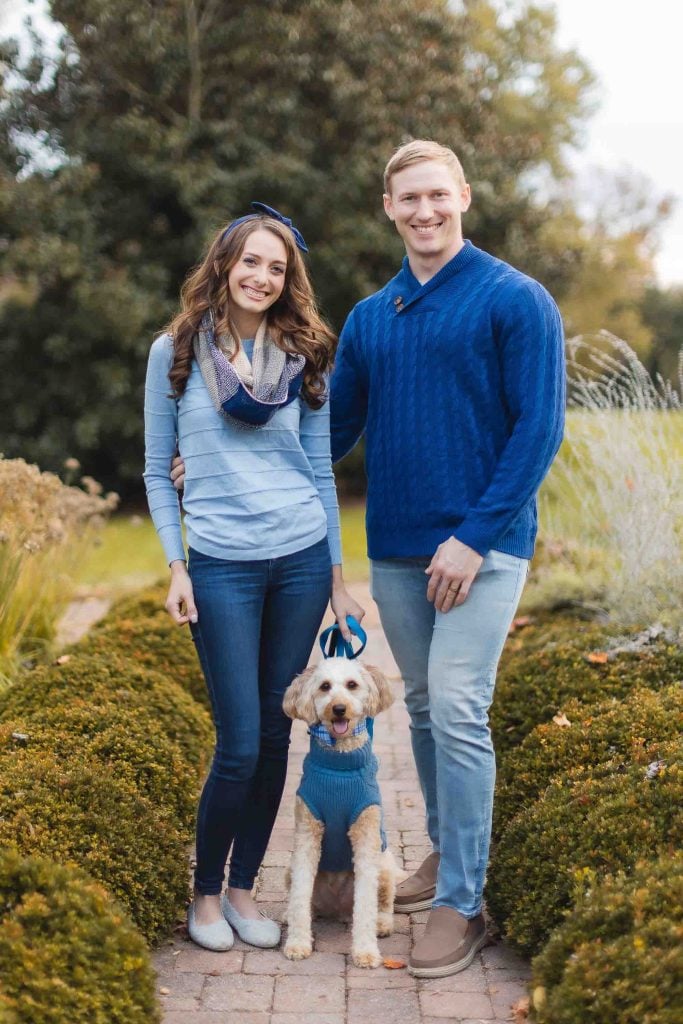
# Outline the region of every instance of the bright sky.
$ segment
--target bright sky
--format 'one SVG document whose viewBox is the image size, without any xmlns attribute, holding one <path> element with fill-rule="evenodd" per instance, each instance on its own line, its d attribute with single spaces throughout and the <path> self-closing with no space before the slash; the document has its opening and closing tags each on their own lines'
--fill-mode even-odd
<svg viewBox="0 0 683 1024">
<path fill-rule="evenodd" d="M 536 0 L 546 6 L 554 6 L 559 16 L 559 42 L 564 46 L 574 46 L 595 71 L 600 83 L 598 94 L 602 106 L 587 126 L 585 147 L 574 159 L 577 170 L 597 165 L 610 169 L 630 167 L 651 179 L 656 195 L 673 194 L 679 201 L 662 232 L 660 250 L 656 263 L 661 284 L 683 284 L 683 58 L 680 47 L 683 36 L 683 6 L 675 0 Z M 29 5 L 26 0 L 0 0 L 0 33 L 16 32 Z M 44 8 L 44 0 L 37 0 L 32 9 Z"/>
<path fill-rule="evenodd" d="M 683 58 L 680 51 L 683 34 L 683 7 L 675 0 L 556 0 L 551 4 L 543 0 L 544 6 L 554 6 L 559 16 L 559 40 L 562 45 L 575 47 L 600 80 L 601 107 L 589 123 L 586 148 L 576 158 L 576 166 L 598 165 L 608 168 L 631 167 L 649 177 L 658 193 L 675 195 L 678 201 L 661 235 L 660 251 L 656 263 L 661 284 L 683 284 Z"/>
</svg>

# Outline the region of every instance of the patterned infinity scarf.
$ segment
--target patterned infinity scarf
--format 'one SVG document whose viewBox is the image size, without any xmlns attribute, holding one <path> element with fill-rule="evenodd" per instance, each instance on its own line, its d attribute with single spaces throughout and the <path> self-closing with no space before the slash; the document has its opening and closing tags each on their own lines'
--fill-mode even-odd
<svg viewBox="0 0 683 1024">
<path fill-rule="evenodd" d="M 262 321 L 256 334 L 251 364 L 241 345 L 229 334 L 216 339 L 213 314 L 209 312 L 204 317 L 194 340 L 194 353 L 211 400 L 218 412 L 243 427 L 263 427 L 277 410 L 292 402 L 298 396 L 303 380 L 305 356 L 288 354 L 278 347 L 267 334 L 266 317 Z"/>
</svg>

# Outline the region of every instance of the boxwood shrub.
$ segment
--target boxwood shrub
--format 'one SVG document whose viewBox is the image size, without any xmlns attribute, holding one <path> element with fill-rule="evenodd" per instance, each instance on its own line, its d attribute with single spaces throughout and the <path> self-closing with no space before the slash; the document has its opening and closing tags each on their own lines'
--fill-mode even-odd
<svg viewBox="0 0 683 1024">
<path fill-rule="evenodd" d="M 127 595 L 114 602 L 104 618 L 100 621 L 100 625 L 105 624 L 109 625 L 119 619 L 153 616 L 164 610 L 165 615 L 165 603 L 168 591 L 168 583 L 160 582 Z M 173 625 L 169 617 L 169 628 L 174 629 Z"/>
<path fill-rule="evenodd" d="M 502 659 L 490 719 L 499 761 L 505 757 L 507 751 L 521 742 L 535 726 L 548 721 L 572 698 L 591 706 L 610 697 L 621 698 L 637 687 L 656 689 L 683 680 L 683 648 L 673 643 L 655 642 L 637 653 L 620 653 L 602 664 L 588 661 L 588 656 L 595 652 L 603 652 L 610 639 L 610 631 L 600 626 L 574 624 L 572 636 L 566 636 L 533 649 L 525 646 Z"/>
<path fill-rule="evenodd" d="M 180 628 L 174 625 L 166 611 L 162 610 L 146 616 L 135 614 L 126 617 L 110 614 L 92 629 L 78 644 L 76 650 L 81 653 L 96 655 L 105 659 L 124 655 L 135 660 L 139 666 L 158 671 L 176 683 L 185 690 L 197 701 L 208 708 L 209 702 L 206 687 L 194 644 L 188 627 Z"/>
<path fill-rule="evenodd" d="M 0 695 L 0 722 L 7 721 L 48 708 L 63 709 L 72 700 L 96 703 L 113 701 L 130 710 L 141 708 L 149 712 L 160 731 L 178 744 L 189 764 L 200 767 L 205 766 L 215 737 L 209 714 L 182 689 L 159 673 L 140 666 L 133 660 L 113 651 L 107 656 L 87 655 L 76 650 L 65 663 L 36 669 L 20 678 L 14 685 Z"/>
<path fill-rule="evenodd" d="M 573 699 L 562 708 L 570 726 L 561 726 L 553 722 L 537 726 L 517 748 L 507 752 L 500 765 L 494 807 L 494 835 L 498 837 L 508 821 L 521 809 L 536 800 L 554 775 L 577 767 L 598 764 L 617 754 L 629 759 L 631 752 L 647 748 L 683 733 L 683 686 L 675 684 L 658 692 L 639 688 L 621 701 L 614 699 L 590 708 Z"/>
<path fill-rule="evenodd" d="M 589 879 L 572 913 L 552 935 L 547 946 L 533 964 L 533 986 L 536 1020 L 541 1024 L 680 1024 L 683 1005 L 683 857 L 681 853 L 641 864 L 631 877 L 620 873 L 596 885 Z"/>
<path fill-rule="evenodd" d="M 488 872 L 487 903 L 490 912 L 516 946 L 526 953 L 537 953 L 570 906 L 575 876 L 588 869 L 602 875 L 621 869 L 630 870 L 640 858 L 659 856 L 683 841 L 683 739 L 679 738 L 643 753 L 642 759 L 625 764 L 618 758 L 596 767 L 583 768 L 555 777 L 542 796 L 528 808 L 520 811 L 511 821 L 495 847 Z M 647 759 L 655 756 L 666 764 L 660 769 L 648 767 Z"/>
<path fill-rule="evenodd" d="M 154 978 L 144 941 L 121 910 L 107 896 L 104 890 L 82 873 L 59 866 L 43 858 L 21 858 L 15 850 L 0 851 L 0 1020 L 13 1024 L 156 1024 L 160 1019 L 154 996 Z"/>
<path fill-rule="evenodd" d="M 79 866 L 100 882 L 123 905 L 150 942 L 169 931 L 187 895 L 188 869 L 184 837 L 167 817 L 139 793 L 125 773 L 117 774 L 111 767 L 94 758 L 88 761 L 81 755 L 57 756 L 51 751 L 20 746 L 0 753 L 0 846 L 14 845 L 22 855 L 52 857 L 59 863 Z"/>
<path fill-rule="evenodd" d="M 17 743 L 13 736 L 20 735 L 26 737 L 23 741 L 29 749 L 50 751 L 59 759 L 81 755 L 86 762 L 96 760 L 107 766 L 115 777 L 125 778 L 144 796 L 150 799 L 160 814 L 168 815 L 178 828 L 189 840 L 194 818 L 200 779 L 197 769 L 188 763 L 179 745 L 160 730 L 151 712 L 143 706 L 122 705 L 111 701 L 93 703 L 79 699 L 74 699 L 60 708 L 49 707 L 33 711 L 0 724 L 0 750 L 16 749 Z"/>
</svg>

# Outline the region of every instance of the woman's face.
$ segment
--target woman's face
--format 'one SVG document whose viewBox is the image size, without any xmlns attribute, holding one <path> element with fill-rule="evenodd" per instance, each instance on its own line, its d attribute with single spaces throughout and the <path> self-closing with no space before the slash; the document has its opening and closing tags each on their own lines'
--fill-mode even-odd
<svg viewBox="0 0 683 1024">
<path fill-rule="evenodd" d="M 249 314 L 261 316 L 277 301 L 284 289 L 287 264 L 287 252 L 283 241 L 272 232 L 266 229 L 256 229 L 247 238 L 242 253 L 228 273 L 228 285 L 232 311 L 236 313 Z"/>
</svg>

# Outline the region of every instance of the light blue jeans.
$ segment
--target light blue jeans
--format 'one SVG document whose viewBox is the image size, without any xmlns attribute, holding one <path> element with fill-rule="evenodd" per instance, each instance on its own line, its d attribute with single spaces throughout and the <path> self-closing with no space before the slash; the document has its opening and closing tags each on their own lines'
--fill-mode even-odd
<svg viewBox="0 0 683 1024">
<path fill-rule="evenodd" d="M 372 595 L 378 606 L 383 629 L 404 681 L 406 702 L 411 718 L 411 742 L 426 809 L 428 833 L 434 849 L 441 854 L 434 906 L 449 906 L 469 918 L 479 915 L 489 848 L 495 773 L 495 759 L 488 720 L 499 658 L 527 577 L 528 560 L 492 550 L 486 557 L 465 602 L 445 613 L 437 612 L 426 596 L 428 578 L 424 572 L 431 559 L 421 558 L 374 561 L 371 566 Z"/>
</svg>

